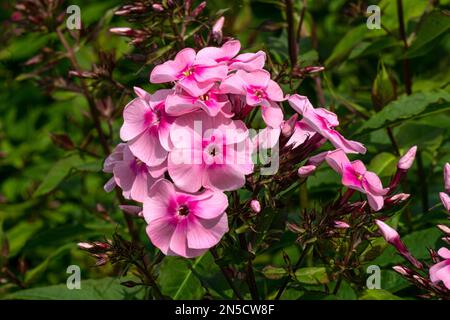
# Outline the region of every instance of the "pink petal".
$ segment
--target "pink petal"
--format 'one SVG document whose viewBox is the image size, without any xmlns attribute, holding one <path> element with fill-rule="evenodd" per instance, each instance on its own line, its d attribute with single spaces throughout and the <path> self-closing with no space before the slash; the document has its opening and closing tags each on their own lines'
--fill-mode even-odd
<svg viewBox="0 0 450 320">
<path fill-rule="evenodd" d="M 216 218 L 211 220 L 195 219 L 190 219 L 187 230 L 187 237 L 188 247 L 192 249 L 208 249 L 214 246 L 219 242 L 222 237 L 228 230 L 228 220 L 226 214 L 222 214 L 222 215 Z"/>
<path fill-rule="evenodd" d="M 215 165 L 208 168 L 203 184 L 206 187 L 213 189 L 224 191 L 230 191 L 239 189 L 245 185 L 245 176 L 236 166 L 223 164 L 224 165 Z"/>
<path fill-rule="evenodd" d="M 342 175 L 344 166 L 349 165 L 350 165 L 350 161 L 346 155 L 342 150 L 339 149 L 334 151 L 326 153 L 325 159 L 330 167 L 337 172 Z"/>
<path fill-rule="evenodd" d="M 143 208 L 143 214 L 145 219 L 148 224 L 152 224 L 153 221 L 163 218 L 167 216 L 172 216 L 168 210 L 170 204 L 172 200 L 176 196 L 176 192 L 174 187 L 172 183 L 164 179 L 156 181 L 154 185 L 149 189 L 148 197 L 144 200 Z"/>
<path fill-rule="evenodd" d="M 147 130 L 143 133 L 129 142 L 129 147 L 133 154 L 139 159 L 148 165 L 153 166 L 161 164 L 165 160 L 167 156 L 167 152 L 162 146 L 159 140 L 159 135 L 155 128 L 152 128 Z"/>
<path fill-rule="evenodd" d="M 116 183 L 114 177 L 111 177 L 104 186 L 104 190 L 109 193 L 110 192 L 115 188 L 117 184 Z"/>
<path fill-rule="evenodd" d="M 378 176 L 375 173 L 367 171 L 364 175 L 363 185 L 365 190 L 369 193 L 374 194 L 372 195 L 382 196 L 386 195 L 389 190 L 390 189 L 383 189 L 382 183 Z"/>
<path fill-rule="evenodd" d="M 303 115 L 303 113 L 309 111 L 307 110 L 313 109 L 313 107 L 306 96 L 303 96 L 296 94 L 289 96 L 288 101 L 289 103 L 294 110 Z"/>
<path fill-rule="evenodd" d="M 179 163 L 178 154 L 172 151 L 169 156 L 168 161 L 168 171 L 170 176 L 174 182 L 177 187 L 185 191 L 190 192 L 196 192 L 202 187 L 203 166 L 199 164 L 183 163 Z"/>
<path fill-rule="evenodd" d="M 269 126 L 273 128 L 280 128 L 281 124 L 283 120 L 283 113 L 279 105 L 275 103 L 270 103 L 270 104 L 266 106 L 262 106 L 262 116 L 265 123 Z"/>
<path fill-rule="evenodd" d="M 266 56 L 264 52 L 263 51 L 259 51 L 256 53 L 246 53 L 238 55 L 229 66 L 230 70 L 238 70 L 240 69 L 249 72 L 256 70 L 261 69 L 264 67 Z"/>
<path fill-rule="evenodd" d="M 270 73 L 265 70 L 256 70 L 251 72 L 247 72 L 240 70 L 236 71 L 236 75 L 240 77 L 244 82 L 247 86 L 253 86 L 263 88 L 267 88 L 270 81 Z"/>
<path fill-rule="evenodd" d="M 215 191 L 206 191 L 207 193 L 211 193 L 211 197 L 204 199 L 206 200 L 198 201 L 196 204 L 195 212 L 193 212 L 197 217 L 205 219 L 213 219 L 224 213 L 228 205 L 228 198 L 224 193 Z"/>
<path fill-rule="evenodd" d="M 227 77 L 221 82 L 219 90 L 224 93 L 227 93 L 244 95 L 246 94 L 245 83 L 237 74 L 233 74 Z"/>
<path fill-rule="evenodd" d="M 165 109 L 168 114 L 175 116 L 179 116 L 193 111 L 198 109 L 198 106 L 195 105 L 196 98 L 187 95 L 179 94 L 172 94 L 167 97 L 165 104 Z"/>
<path fill-rule="evenodd" d="M 240 42 L 237 40 L 230 40 L 228 41 L 222 45 L 221 49 L 223 53 L 223 57 L 230 59 L 234 57 L 239 53 L 241 46 Z"/>
<path fill-rule="evenodd" d="M 126 162 L 123 162 L 119 163 L 115 166 L 113 171 L 115 180 L 117 184 L 123 191 L 126 198 L 130 198 L 130 194 L 129 193 L 132 187 L 134 182 L 135 176 L 134 172 L 130 169 L 130 164 Z"/>
<path fill-rule="evenodd" d="M 131 200 L 132 199 L 139 202 L 144 202 L 144 199 L 148 196 L 148 192 L 150 188 L 154 181 L 155 180 L 151 178 L 148 173 L 140 172 L 136 175 L 136 177 L 130 191 Z"/>
<path fill-rule="evenodd" d="M 378 211 L 382 209 L 384 204 L 384 200 L 383 196 L 379 196 L 371 194 L 372 193 L 367 193 L 366 195 L 370 206 L 374 211 Z"/>
<path fill-rule="evenodd" d="M 172 223 L 170 217 L 167 218 L 155 219 L 146 228 L 146 232 L 152 243 L 154 245 L 160 249 L 163 253 L 167 255 L 168 253 L 170 242 L 176 227 L 176 224 Z"/>
<path fill-rule="evenodd" d="M 224 79 L 227 75 L 228 71 L 228 67 L 225 65 L 223 65 L 215 63 L 215 65 L 214 66 L 202 67 L 198 67 L 197 65 L 194 75 L 195 75 L 195 79 L 199 82 L 209 82 L 220 81 Z"/>
<path fill-rule="evenodd" d="M 133 87 L 135 94 L 141 99 L 147 102 L 150 100 L 151 95 L 143 89 L 139 87 L 135 86 L 136 87 Z"/>
<path fill-rule="evenodd" d="M 268 85 L 266 91 L 266 93 L 269 99 L 273 101 L 280 101 L 284 100 L 283 92 L 281 88 L 275 81 L 271 80 L 269 80 Z"/>
<path fill-rule="evenodd" d="M 359 153 L 364 154 L 366 153 L 366 149 L 363 144 L 360 143 L 355 141 L 345 139 L 341 134 L 334 130 L 331 130 L 327 131 L 321 131 L 320 133 L 325 137 L 337 148 L 341 148 L 344 152 L 349 153 Z"/>
<path fill-rule="evenodd" d="M 120 136 L 122 140 L 126 141 L 130 140 L 134 138 L 140 134 L 146 129 L 145 122 L 145 116 L 147 112 L 151 112 L 150 108 L 144 100 L 138 98 L 131 101 L 125 108 L 123 114 L 124 119 L 124 123 L 120 130 Z"/>
<path fill-rule="evenodd" d="M 450 212 L 450 196 L 443 192 L 441 192 L 439 193 L 440 199 L 445 209 L 449 212 Z"/>
<path fill-rule="evenodd" d="M 178 86 L 189 93 L 189 95 L 193 96 L 194 97 L 198 97 L 208 91 L 214 86 L 214 82 L 198 82 L 194 77 L 190 76 L 191 77 L 183 78 L 182 80 L 178 81 L 177 86 Z"/>
<path fill-rule="evenodd" d="M 175 57 L 174 61 L 177 65 L 179 70 L 182 70 L 192 65 L 194 62 L 196 55 L 196 53 L 194 49 L 190 48 L 186 48 L 180 51 L 179 51 Z"/>
<path fill-rule="evenodd" d="M 170 139 L 170 129 L 173 122 L 173 118 L 166 117 L 162 119 L 161 118 L 158 128 L 158 133 L 159 141 L 161 145 L 166 151 L 170 151 L 172 149 L 172 145 Z"/>
</svg>

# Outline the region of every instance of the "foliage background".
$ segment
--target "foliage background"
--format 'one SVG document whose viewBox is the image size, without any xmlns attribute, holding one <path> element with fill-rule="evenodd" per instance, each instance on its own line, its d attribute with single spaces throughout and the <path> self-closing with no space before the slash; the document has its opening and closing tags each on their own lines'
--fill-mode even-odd
<svg viewBox="0 0 450 320">
<path fill-rule="evenodd" d="M 13 9 L 9 1 L 1 3 L 0 17 L 3 31 L 0 37 L 0 234 L 2 250 L 0 280 L 0 298 L 54 298 L 115 299 L 142 298 L 146 292 L 138 287 L 126 288 L 119 284 L 133 275 L 117 277 L 118 270 L 110 266 L 94 267 L 95 261 L 75 246 L 79 241 L 109 238 L 116 232 L 127 234 L 124 221 L 114 196 L 103 191 L 103 185 L 109 177 L 101 172 L 103 154 L 87 112 L 88 104 L 83 95 L 63 90 L 50 90 L 39 83 L 39 78 L 26 63 L 44 47 L 60 46 L 55 35 L 30 32 L 16 35 L 10 19 Z M 413 145 L 419 145 L 421 169 L 417 161 L 409 174 L 406 189 L 412 195 L 410 205 L 406 211 L 395 214 L 392 220 L 417 258 L 428 258 L 427 247 L 437 248 L 440 234 L 433 226 L 445 220 L 445 214 L 439 205 L 438 192 L 442 190 L 442 167 L 450 158 L 450 63 L 449 11 L 450 1 L 404 0 L 405 25 L 411 46 L 408 51 L 412 78 L 412 96 L 406 98 L 403 71 L 404 46 L 398 38 L 398 23 L 395 1 L 369 1 L 382 7 L 381 20 L 385 29 L 368 31 L 363 15 L 354 14 L 362 1 L 326 0 L 309 0 L 307 7 L 300 45 L 299 61 L 303 65 L 323 65 L 326 69 L 319 77 L 326 104 L 341 117 L 340 129 L 345 136 L 363 142 L 369 150 L 362 160 L 387 183 L 394 171 L 398 156 L 385 128 L 390 127 L 401 154 Z M 264 49 L 275 63 L 288 63 L 289 55 L 285 13 L 277 0 L 249 1 L 232 1 L 219 0 L 208 2 L 206 13 L 214 18 L 221 9 L 226 19 L 224 33 L 239 38 L 246 50 Z M 71 1 L 80 6 L 83 25 L 98 28 L 98 38 L 78 48 L 76 54 L 82 68 L 89 71 L 93 63 L 101 63 L 94 49 L 113 50 L 117 62 L 113 78 L 126 87 L 141 86 L 150 91 L 156 89 L 148 83 L 148 76 L 154 64 L 135 63 L 126 58 L 134 50 L 126 38 L 113 35 L 107 31 L 111 27 L 128 25 L 122 18 L 113 15 L 113 10 L 124 3 L 114 0 L 100 1 Z M 162 263 L 158 280 L 164 293 L 174 298 L 229 298 L 231 293 L 208 253 L 197 260 L 165 259 Z M 380 254 L 372 263 L 382 267 L 382 293 L 367 292 L 358 287 L 345 282 L 337 295 L 319 293 L 317 284 L 306 279 L 300 288 L 288 290 L 283 298 L 322 298 L 345 299 L 372 298 L 414 298 L 418 291 L 395 274 L 389 267 L 402 260 L 381 241 L 375 244 Z M 282 215 L 295 222 L 301 207 L 320 207 L 334 196 L 339 187 L 339 178 L 329 169 L 324 167 L 308 180 L 308 202 L 300 201 L 300 193 L 297 187 L 285 195 L 286 206 Z M 283 251 L 294 261 L 299 254 L 294 235 L 286 230 L 279 241 L 258 255 L 254 262 L 259 286 L 269 298 L 278 281 L 264 266 L 284 267 Z M 121 110 L 131 96 L 127 90 L 113 92 L 112 101 L 117 119 L 103 128 L 110 133 L 111 145 L 118 142 Z M 388 103 L 377 113 L 370 95 L 377 75 L 382 94 L 389 95 L 395 82 L 395 101 Z M 82 272 L 82 290 L 66 290 L 65 283 L 67 278 L 66 267 L 73 264 L 80 265 Z M 78 146 L 86 144 L 95 156 L 74 150 L 67 151 L 55 144 L 52 134 L 66 134 Z M 317 78 L 306 78 L 297 89 L 298 93 L 308 96 L 314 105 L 322 105 L 317 91 Z M 66 74 L 71 67 L 62 59 L 50 73 Z M 140 223 L 140 234 L 149 251 L 153 250 Z M 295 1 L 295 20 L 299 21 L 301 2 Z M 311 259 L 306 261 L 309 267 L 316 267 L 318 262 Z M 262 270 L 266 272 L 272 280 L 266 280 Z M 292 91 L 286 84 L 285 93 Z"/>
</svg>

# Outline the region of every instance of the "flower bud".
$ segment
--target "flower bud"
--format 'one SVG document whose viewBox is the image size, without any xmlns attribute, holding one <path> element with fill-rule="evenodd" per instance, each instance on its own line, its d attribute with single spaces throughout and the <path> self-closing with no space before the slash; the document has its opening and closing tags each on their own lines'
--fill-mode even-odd
<svg viewBox="0 0 450 320">
<path fill-rule="evenodd" d="M 438 227 L 437 228 L 441 230 L 444 233 L 449 236 L 450 236 L 450 227 L 449 227 L 445 225 L 440 224 L 436 226 Z"/>
<path fill-rule="evenodd" d="M 296 123 L 298 118 L 298 114 L 297 113 L 292 116 L 286 121 L 282 124 L 282 129 L 281 131 L 283 136 L 288 137 L 290 137 L 293 133 L 294 132 Z"/>
<path fill-rule="evenodd" d="M 405 170 L 405 171 L 409 169 L 412 165 L 416 156 L 417 146 L 412 146 L 400 159 L 397 165 L 398 169 Z"/>
<path fill-rule="evenodd" d="M 94 246 L 93 244 L 86 242 L 80 242 L 76 245 L 80 248 L 78 249 L 84 250 L 88 250 L 93 248 Z"/>
<path fill-rule="evenodd" d="M 401 275 L 404 276 L 410 276 L 411 269 L 410 271 L 408 268 L 401 266 L 396 266 L 392 267 L 394 271 L 395 271 Z"/>
<path fill-rule="evenodd" d="M 449 245 L 450 245 L 450 236 L 448 237 L 442 237 L 441 240 L 445 242 Z"/>
<path fill-rule="evenodd" d="M 250 206 L 253 212 L 258 213 L 261 211 L 261 206 L 259 201 L 255 199 L 253 200 L 251 200 Z"/>
<path fill-rule="evenodd" d="M 159 12 L 165 11 L 164 10 L 164 9 L 162 5 L 160 4 L 155 3 L 155 4 L 152 5 L 153 10 Z"/>
<path fill-rule="evenodd" d="M 314 165 L 307 165 L 300 167 L 298 170 L 298 176 L 302 178 L 308 177 L 309 176 L 316 170 L 316 166 Z"/>
<path fill-rule="evenodd" d="M 396 194 L 390 197 L 385 199 L 385 204 L 388 205 L 390 204 L 395 205 L 403 202 L 410 198 L 410 194 L 402 193 L 398 193 L 400 194 Z"/>
<path fill-rule="evenodd" d="M 380 230 L 384 238 L 389 244 L 393 245 L 398 252 L 406 259 L 417 268 L 422 269 L 423 267 L 422 263 L 421 263 L 411 255 L 405 244 L 401 241 L 400 236 L 397 231 L 385 223 L 379 220 L 374 220 Z"/>
<path fill-rule="evenodd" d="M 340 229 L 345 229 L 350 228 L 350 225 L 347 223 L 343 221 L 334 221 L 334 227 Z"/>
<path fill-rule="evenodd" d="M 449 212 L 450 212 L 450 196 L 443 192 L 441 192 L 439 193 L 440 199 L 445 209 Z"/>
<path fill-rule="evenodd" d="M 222 41 L 223 34 L 222 31 L 225 19 L 222 15 L 215 23 L 212 28 L 212 35 L 215 40 L 219 43 Z"/>
<path fill-rule="evenodd" d="M 300 71 L 303 73 L 309 74 L 316 73 L 323 71 L 325 68 L 322 66 L 308 66 L 304 68 Z"/>
<path fill-rule="evenodd" d="M 450 163 L 446 163 L 444 167 L 444 181 L 445 191 L 450 194 Z"/>
<path fill-rule="evenodd" d="M 128 27 L 118 27 L 114 28 L 110 28 L 109 31 L 109 32 L 122 36 L 132 36 L 134 33 L 133 29 L 132 29 Z"/>
<path fill-rule="evenodd" d="M 195 18 L 196 17 L 203 11 L 206 6 L 206 1 L 204 1 L 201 3 L 192 11 L 191 16 L 191 17 Z"/>
</svg>

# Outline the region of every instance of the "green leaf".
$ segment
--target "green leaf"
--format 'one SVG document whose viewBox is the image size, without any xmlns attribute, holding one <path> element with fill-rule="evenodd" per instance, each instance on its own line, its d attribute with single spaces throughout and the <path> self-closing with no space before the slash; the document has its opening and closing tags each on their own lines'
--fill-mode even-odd
<svg viewBox="0 0 450 320">
<path fill-rule="evenodd" d="M 366 35 L 368 31 L 367 26 L 364 24 L 350 30 L 347 33 L 339 42 L 335 47 L 332 53 L 325 63 L 326 66 L 329 67 L 342 60 L 346 58 L 354 47 L 363 40 Z"/>
<path fill-rule="evenodd" d="M 371 161 L 368 167 L 370 171 L 371 171 L 382 177 L 390 176 L 395 173 L 396 168 L 395 164 L 397 161 L 397 157 L 390 153 L 386 152 L 382 152 L 382 153 L 377 154 Z"/>
<path fill-rule="evenodd" d="M 72 248 L 74 248 L 74 244 L 72 242 L 61 247 L 48 256 L 46 259 L 37 266 L 27 272 L 25 278 L 25 282 L 28 284 L 37 280 L 47 269 L 50 263 L 61 256 L 67 252 Z"/>
<path fill-rule="evenodd" d="M 450 17 L 446 14 L 440 11 L 436 10 L 428 14 L 424 19 L 422 23 L 415 39 L 406 54 L 407 58 L 415 57 L 426 53 L 434 47 L 430 45 L 431 42 L 442 34 L 446 32 L 450 27 Z M 428 50 L 420 50 L 426 46 Z"/>
<path fill-rule="evenodd" d="M 97 172 L 101 170 L 101 162 L 97 160 L 83 159 L 77 154 L 73 154 L 69 156 L 60 160 L 52 167 L 43 181 L 34 193 L 32 197 L 36 197 L 44 195 L 52 191 L 65 179 L 72 169 L 75 169 L 81 171 L 86 171 Z"/>
<path fill-rule="evenodd" d="M 144 291 L 143 287 L 128 288 L 121 285 L 120 283 L 127 280 L 107 277 L 102 279 L 81 281 L 81 289 L 77 289 L 69 290 L 66 284 L 56 285 L 45 287 L 40 287 L 22 290 L 15 292 L 6 296 L 5 299 L 34 300 L 121 300 L 142 299 L 144 295 Z"/>
<path fill-rule="evenodd" d="M 6 232 L 10 247 L 10 251 L 9 256 L 13 256 L 20 252 L 20 251 L 26 243 L 43 225 L 42 220 L 38 220 L 31 222 L 27 221 L 23 221 L 14 226 L 14 227 Z"/>
<path fill-rule="evenodd" d="M 402 300 L 400 297 L 396 296 L 389 292 L 385 290 L 381 289 L 369 289 L 364 292 L 364 294 L 358 299 L 363 300 Z"/>
<path fill-rule="evenodd" d="M 301 268 L 299 269 L 295 272 L 296 280 L 301 283 L 310 284 L 325 284 L 329 282 L 329 280 L 325 267 L 304 267 L 306 268 Z"/>
<path fill-rule="evenodd" d="M 198 265 L 202 260 L 205 255 L 204 255 L 197 258 L 193 263 L 189 260 L 177 257 L 166 257 L 161 264 L 158 280 L 161 290 L 163 294 L 171 297 L 176 300 L 179 299 L 186 299 L 190 300 L 203 298 L 204 293 L 204 289 L 197 277 L 193 273 L 192 269 L 196 269 Z"/>
<path fill-rule="evenodd" d="M 266 278 L 274 280 L 281 279 L 287 275 L 287 271 L 284 268 L 271 266 L 270 265 L 265 267 L 264 267 L 262 271 L 263 274 Z"/>
<path fill-rule="evenodd" d="M 403 96 L 389 104 L 379 112 L 374 115 L 362 125 L 356 133 L 359 134 L 385 127 L 395 123 L 409 119 L 425 111 L 430 104 L 436 103 L 442 100 L 449 102 L 450 100 L 450 94 L 440 89 L 439 91 L 431 92 L 416 93 L 409 96 Z"/>
</svg>

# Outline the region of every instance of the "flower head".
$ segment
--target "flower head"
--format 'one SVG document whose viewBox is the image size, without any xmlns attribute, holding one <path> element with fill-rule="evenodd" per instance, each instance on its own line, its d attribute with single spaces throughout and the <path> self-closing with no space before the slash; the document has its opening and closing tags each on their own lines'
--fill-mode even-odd
<svg viewBox="0 0 450 320">
<path fill-rule="evenodd" d="M 250 72 L 246 72 L 242 70 L 238 70 L 236 73 L 232 74 L 223 80 L 220 86 L 222 92 L 246 96 L 246 105 L 253 106 L 261 105 L 262 109 L 262 116 L 266 124 L 274 128 L 279 128 L 283 120 L 283 113 L 277 102 L 284 100 L 283 93 L 279 85 L 274 81 L 270 79 L 270 74 L 264 70 L 257 70 Z"/>
<path fill-rule="evenodd" d="M 155 183 L 149 192 L 149 195 L 144 202 L 143 211 L 144 218 L 148 224 L 146 231 L 152 243 L 162 251 L 165 255 L 175 255 L 190 258 L 201 255 L 210 248 L 217 244 L 228 229 L 228 221 L 225 211 L 228 205 L 228 198 L 222 193 L 217 191 L 205 190 L 199 193 L 193 194 L 185 193 L 175 188 L 169 181 L 162 179 Z"/>
<path fill-rule="evenodd" d="M 168 161 L 168 172 L 177 187 L 188 192 L 196 192 L 202 187 L 226 191 L 235 190 L 245 185 L 245 175 L 253 173 L 253 165 L 251 154 L 253 150 L 248 131 L 244 123 L 238 120 L 232 120 L 220 114 L 212 118 L 202 111 L 198 111 L 178 117 L 170 129 L 170 136 L 173 147 L 169 154 Z"/>
<path fill-rule="evenodd" d="M 165 89 L 157 91 L 152 95 L 139 88 L 135 87 L 135 91 L 138 97 L 130 102 L 125 108 L 123 114 L 124 122 L 120 130 L 120 136 L 122 140 L 127 141 L 130 149 L 135 156 L 148 165 L 152 166 L 159 165 L 165 161 L 167 157 L 167 151 L 170 149 L 169 144 L 169 130 L 170 126 L 175 119 L 167 115 L 165 111 L 165 99 L 173 91 Z"/>
<path fill-rule="evenodd" d="M 106 183 L 105 188 L 106 191 L 110 191 L 117 185 L 123 190 L 123 196 L 127 199 L 131 199 L 139 202 L 143 202 L 150 188 L 156 180 L 157 178 L 161 177 L 166 170 L 166 162 L 156 166 L 148 166 L 133 155 L 128 145 L 122 143 L 118 145 L 110 156 L 105 160 L 103 172 L 113 173 L 114 176 Z"/>
<path fill-rule="evenodd" d="M 380 210 L 383 206 L 384 202 L 383 196 L 387 194 L 388 189 L 384 189 L 379 178 L 375 173 L 368 171 L 363 163 L 358 160 L 350 162 L 343 150 L 338 149 L 338 150 L 327 153 L 326 160 L 329 165 L 342 176 L 342 184 L 351 189 L 357 190 L 367 195 L 368 201 L 371 208 L 376 211 Z"/>
<path fill-rule="evenodd" d="M 295 94 L 290 96 L 288 100 L 292 108 L 303 116 L 304 122 L 313 130 L 329 140 L 337 149 L 341 149 L 346 153 L 360 153 L 364 154 L 366 152 L 366 148 L 361 143 L 345 139 L 341 134 L 334 129 L 339 123 L 337 115 L 323 108 L 314 108 L 306 97 Z"/>
</svg>

